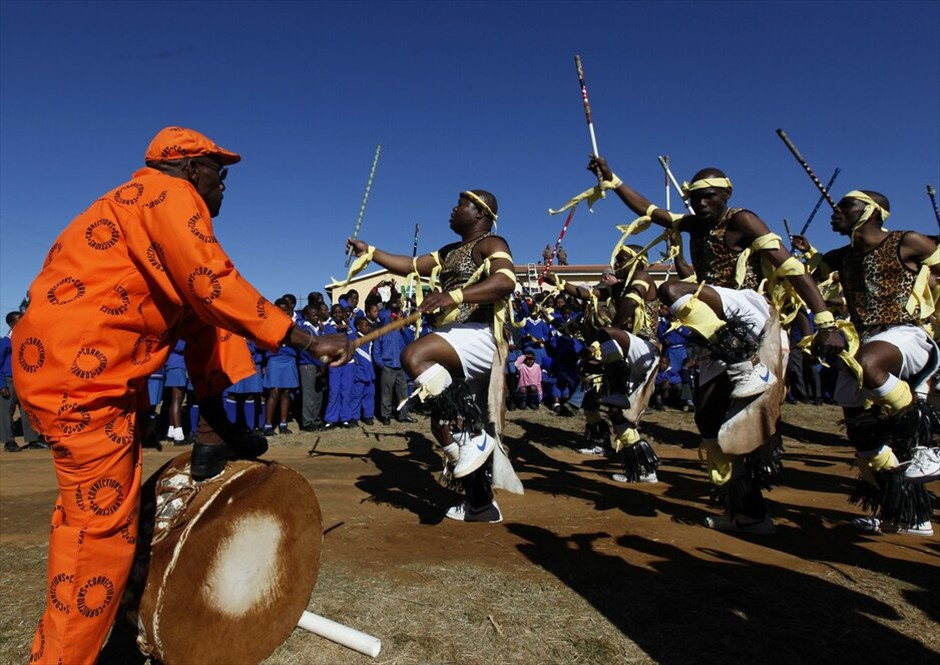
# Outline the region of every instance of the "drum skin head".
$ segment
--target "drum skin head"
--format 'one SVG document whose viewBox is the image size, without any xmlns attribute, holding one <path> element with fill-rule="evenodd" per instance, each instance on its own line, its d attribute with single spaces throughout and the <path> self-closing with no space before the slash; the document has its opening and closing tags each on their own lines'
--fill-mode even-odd
<svg viewBox="0 0 940 665">
<path fill-rule="evenodd" d="M 179 456 L 155 474 L 155 495 L 157 519 L 150 550 L 150 564 L 138 614 L 139 643 L 143 652 L 154 655 L 166 665 L 260 663 L 289 636 L 308 603 L 318 574 L 323 537 L 321 515 L 315 493 L 305 479 L 291 469 L 275 462 L 241 460 L 228 463 L 222 475 L 196 484 L 189 477 L 189 452 Z"/>
</svg>

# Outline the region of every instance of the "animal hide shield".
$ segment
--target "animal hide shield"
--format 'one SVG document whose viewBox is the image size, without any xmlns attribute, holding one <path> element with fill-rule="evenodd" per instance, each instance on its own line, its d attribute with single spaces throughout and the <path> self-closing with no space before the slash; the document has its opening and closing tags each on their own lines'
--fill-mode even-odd
<svg viewBox="0 0 940 665">
<path fill-rule="evenodd" d="M 760 359 L 777 379 L 777 383 L 753 400 L 733 402 L 718 434 L 718 445 L 724 453 L 736 455 L 744 455 L 757 449 L 775 437 L 786 390 L 784 376 L 784 370 L 786 366 L 786 355 L 783 350 L 779 317 L 775 308 L 771 307 L 769 317 L 762 334 L 758 354 Z"/>
</svg>

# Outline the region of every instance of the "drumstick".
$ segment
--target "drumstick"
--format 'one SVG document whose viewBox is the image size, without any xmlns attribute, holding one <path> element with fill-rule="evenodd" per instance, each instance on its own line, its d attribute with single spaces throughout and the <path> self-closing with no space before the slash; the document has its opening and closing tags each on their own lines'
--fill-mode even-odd
<svg viewBox="0 0 940 665">
<path fill-rule="evenodd" d="M 575 62 L 580 85 L 585 114 L 591 140 L 593 153 L 595 158 L 599 156 L 596 138 L 593 124 L 592 115 L 588 94 L 584 78 L 584 74 L 582 65 L 580 55 L 575 55 Z M 604 179 L 598 171 L 598 182 L 600 186 Z M 600 197 L 605 198 L 605 193 L 602 188 Z"/>
<path fill-rule="evenodd" d="M 298 621 L 297 626 L 346 647 L 373 658 L 377 657 L 381 649 L 381 640 L 378 638 L 305 610 Z"/>
<path fill-rule="evenodd" d="M 352 239 L 357 239 L 361 226 L 377 165 L 382 145 L 378 144 L 374 157 L 357 220 L 352 237 Z M 349 267 L 352 258 L 353 250 L 351 245 L 347 250 L 345 266 Z"/>
<path fill-rule="evenodd" d="M 823 196 L 834 210 L 837 205 L 830 195 L 825 187 L 818 178 L 796 147 L 783 130 L 778 128 L 776 132 L 803 168 L 820 191 Z"/>
</svg>

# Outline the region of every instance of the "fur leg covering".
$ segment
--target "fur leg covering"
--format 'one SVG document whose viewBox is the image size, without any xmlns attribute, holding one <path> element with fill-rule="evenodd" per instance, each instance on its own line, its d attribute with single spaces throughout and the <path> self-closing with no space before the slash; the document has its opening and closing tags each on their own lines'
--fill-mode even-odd
<svg viewBox="0 0 940 665">
<path fill-rule="evenodd" d="M 436 422 L 445 423 L 453 423 L 460 430 L 473 433 L 480 432 L 484 425 L 484 415 L 466 381 L 462 379 L 455 380 L 438 395 L 426 397 L 425 402 L 429 406 L 431 418 Z"/>
<path fill-rule="evenodd" d="M 470 506 L 474 508 L 483 507 L 492 502 L 494 495 L 492 483 L 492 475 L 493 461 L 492 457 L 481 467 L 476 471 L 465 477 L 457 480 Z"/>
<path fill-rule="evenodd" d="M 733 463 L 733 472 L 730 480 L 720 485 L 714 485 L 712 489 L 712 500 L 735 516 L 743 510 L 745 497 L 756 489 L 770 489 L 779 482 L 783 471 L 781 456 L 783 450 L 780 438 L 775 438 L 747 455 L 735 457 Z"/>
<path fill-rule="evenodd" d="M 706 347 L 712 358 L 723 361 L 727 364 L 734 364 L 749 360 L 757 355 L 760 345 L 760 335 L 753 332 L 751 324 L 742 317 L 732 314 L 727 320 L 725 325 L 715 332 L 713 336 L 709 339 Z"/>
<path fill-rule="evenodd" d="M 935 445 L 940 432 L 940 414 L 932 405 L 921 399 L 916 399 L 907 409 L 890 417 L 881 416 L 875 408 L 845 422 L 850 439 L 857 449 L 870 452 L 858 454 L 860 477 L 849 500 L 886 522 L 895 522 L 903 526 L 917 525 L 930 520 L 932 513 L 931 495 L 923 485 L 910 483 L 904 476 L 904 463 L 910 461 L 915 447 Z"/>
</svg>

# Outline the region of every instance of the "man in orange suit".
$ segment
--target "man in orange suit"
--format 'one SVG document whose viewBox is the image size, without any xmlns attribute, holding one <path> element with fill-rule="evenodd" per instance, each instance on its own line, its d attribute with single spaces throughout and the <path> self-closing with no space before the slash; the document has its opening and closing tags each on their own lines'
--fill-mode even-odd
<svg viewBox="0 0 940 665">
<path fill-rule="evenodd" d="M 14 345 L 14 379 L 27 417 L 51 446 L 59 485 L 49 545 L 47 604 L 33 641 L 31 663 L 94 663 L 116 613 L 134 556 L 141 475 L 141 429 L 146 421 L 148 376 L 161 367 L 178 339 L 186 339 L 187 366 L 201 405 L 201 420 L 192 459 L 192 477 L 200 480 L 220 472 L 228 458 L 257 456 L 267 449 L 263 438 L 240 435 L 224 420 L 220 396 L 226 386 L 255 372 L 242 336 L 271 351 L 286 343 L 341 363 L 350 355 L 346 337 L 312 336 L 259 294 L 236 270 L 214 236 L 211 218 L 220 213 L 227 167 L 241 158 L 196 131 L 171 126 L 159 132 L 146 150 L 146 165 L 127 182 L 100 197 L 68 225 L 55 242 L 30 290 L 32 304 L 19 324 Z"/>
</svg>

